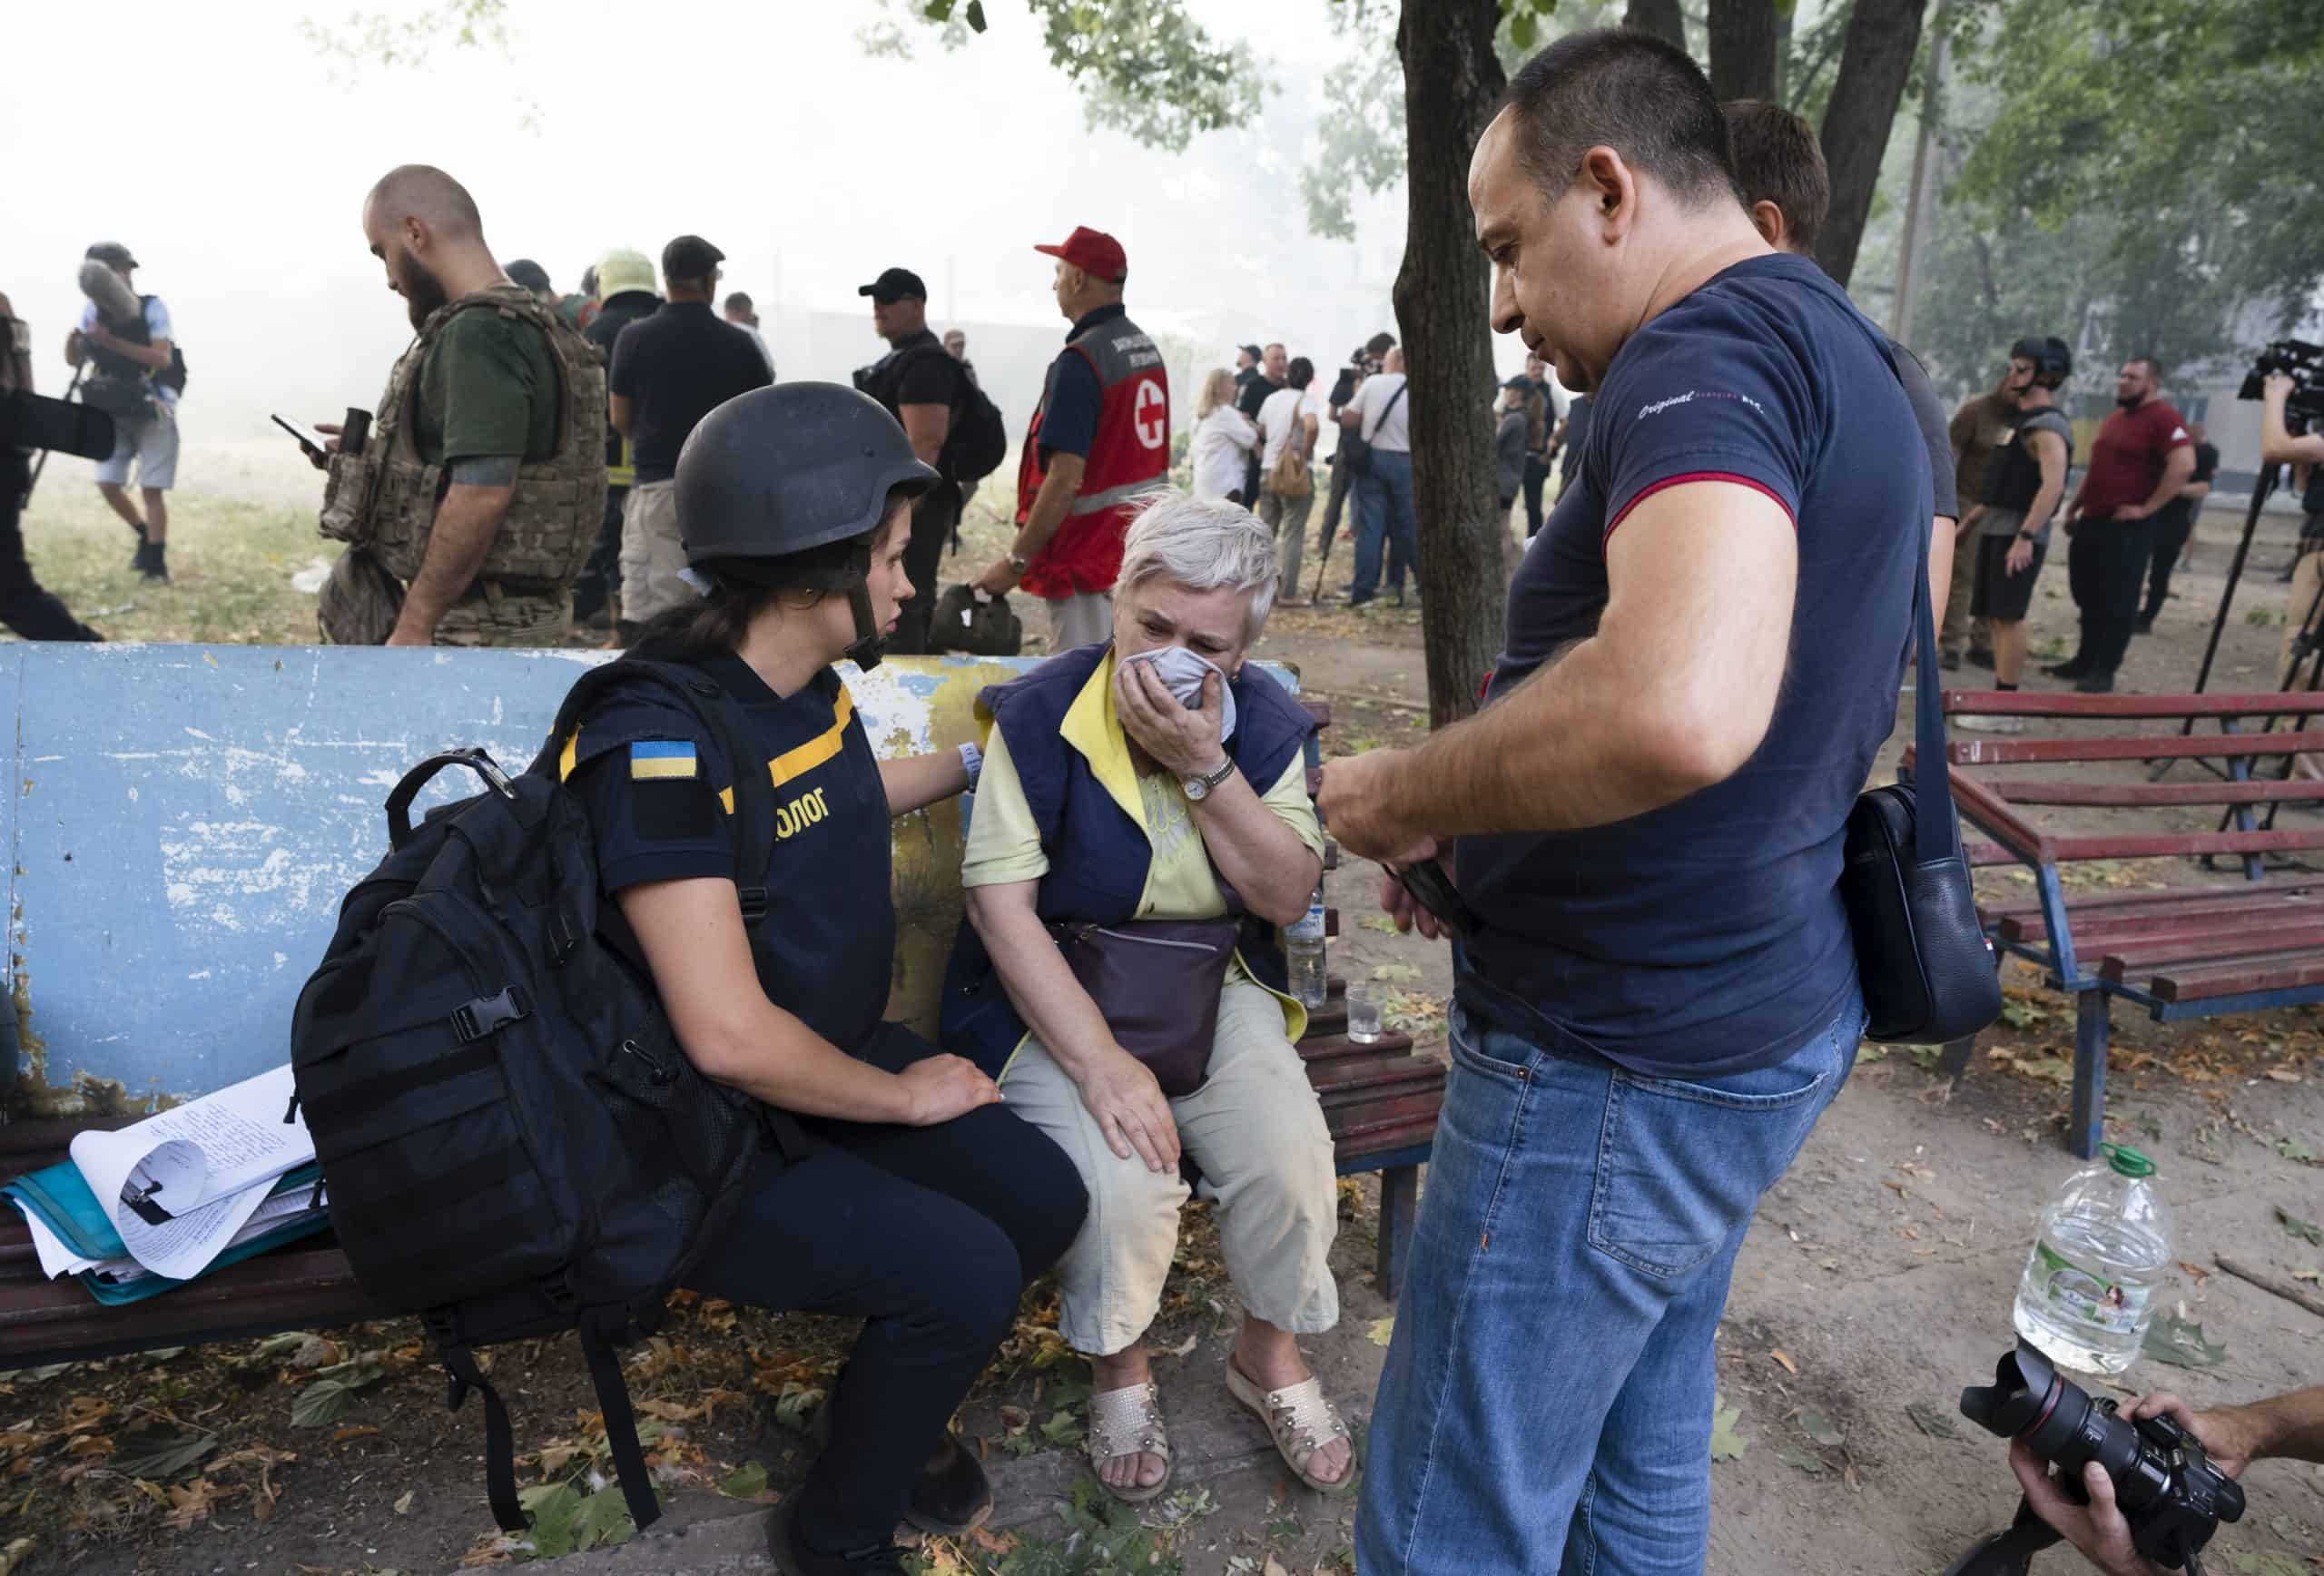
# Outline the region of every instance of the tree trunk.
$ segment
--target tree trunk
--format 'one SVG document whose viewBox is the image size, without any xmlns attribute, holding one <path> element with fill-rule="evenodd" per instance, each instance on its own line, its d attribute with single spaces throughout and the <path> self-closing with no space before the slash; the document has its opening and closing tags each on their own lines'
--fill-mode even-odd
<svg viewBox="0 0 2324 1576">
<path fill-rule="evenodd" d="M 1620 25 L 1650 34 L 1682 50 L 1687 47 L 1683 18 L 1678 0 L 1630 0 Z M 1407 14 L 1413 9 L 1408 0 Z"/>
<path fill-rule="evenodd" d="M 1488 311 L 1490 271 L 1475 243 L 1473 215 L 1466 195 L 1470 156 L 1506 84 L 1493 45 L 1500 0 L 1404 0 L 1397 43 L 1405 77 L 1408 142 L 1408 239 L 1393 296 L 1405 352 L 1421 570 L 1424 577 L 1423 635 L 1432 725 L 1442 726 L 1473 712 L 1482 683 L 1502 645 L 1506 586 L 1501 540 L 1509 525 L 1497 516 L 1492 427 L 1488 413 L 1495 379 Z"/>
<path fill-rule="evenodd" d="M 1714 94 L 1722 103 L 1744 98 L 1777 102 L 1777 74 L 1778 23 L 1776 0 L 1709 0 L 1709 74 Z"/>
<path fill-rule="evenodd" d="M 1819 136 L 1831 174 L 1831 207 L 1817 249 L 1818 262 L 1844 287 L 1848 281 L 1863 237 L 1892 124 L 1915 58 L 1926 0 L 1858 0 L 1846 32 L 1840 67 Z"/>
</svg>

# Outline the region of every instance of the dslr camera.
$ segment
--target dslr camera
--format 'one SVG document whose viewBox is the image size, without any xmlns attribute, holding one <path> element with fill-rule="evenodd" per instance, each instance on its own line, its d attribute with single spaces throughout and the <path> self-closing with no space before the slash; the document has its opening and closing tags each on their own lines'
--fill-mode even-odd
<svg viewBox="0 0 2324 1576">
<path fill-rule="evenodd" d="M 2255 401 L 2262 397 L 2262 380 L 2278 372 L 2291 377 L 2293 386 L 2287 402 L 2287 421 L 2308 427 L 2324 417 L 2324 348 L 2301 340 L 2287 339 L 2271 342 L 2262 350 L 2239 390 L 2238 399 Z"/>
<path fill-rule="evenodd" d="M 0 390 L 0 449 L 54 450 L 98 460 L 109 458 L 116 444 L 115 424 L 109 413 L 83 404 L 43 396 L 24 389 Z"/>
<path fill-rule="evenodd" d="M 2096 1400 L 2061 1374 L 2039 1350 L 2023 1339 L 1998 1361 L 1993 1385 L 1965 1387 L 1959 1399 L 1962 1414 L 1996 1436 L 2024 1441 L 2034 1455 L 2061 1468 L 2061 1492 L 2080 1501 L 2082 1470 L 2094 1459 L 2107 1471 L 2138 1553 L 2157 1564 L 2201 1576 L 2199 1554 L 2222 1522 L 2236 1522 L 2244 1513 L 2245 1498 L 2239 1483 L 2211 1465 L 2201 1443 L 2169 1415 L 2124 1421 L 2112 1399 Z M 2033 1554 L 2062 1539 L 2022 1501 L 2013 1526 L 1979 1542 L 1949 1566 L 1945 1576 L 2024 1576 Z"/>
</svg>

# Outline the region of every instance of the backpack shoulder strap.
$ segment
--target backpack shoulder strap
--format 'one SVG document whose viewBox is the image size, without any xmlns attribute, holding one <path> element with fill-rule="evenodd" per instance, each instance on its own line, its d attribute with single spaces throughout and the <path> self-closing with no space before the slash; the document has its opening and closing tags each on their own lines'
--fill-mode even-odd
<svg viewBox="0 0 2324 1576">
<path fill-rule="evenodd" d="M 617 689 L 635 685 L 658 689 L 699 720 L 727 758 L 734 772 L 734 813 L 733 825 L 738 890 L 746 923 L 756 923 L 767 911 L 767 892 L 760 879 L 772 854 L 774 833 L 775 791 L 764 771 L 750 769 L 755 754 L 740 707 L 713 678 L 685 665 L 624 657 L 592 669 L 569 691 L 541 752 L 528 771 L 555 778 L 565 742 L 592 708 Z"/>
</svg>

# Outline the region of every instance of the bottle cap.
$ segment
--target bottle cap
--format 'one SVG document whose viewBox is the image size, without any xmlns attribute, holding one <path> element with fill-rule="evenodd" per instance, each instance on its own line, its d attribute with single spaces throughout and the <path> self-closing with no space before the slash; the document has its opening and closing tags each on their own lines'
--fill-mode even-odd
<svg viewBox="0 0 2324 1576">
<path fill-rule="evenodd" d="M 2131 1147 L 2108 1143 L 2101 1145 L 2101 1151 L 2115 1173 L 2136 1179 L 2151 1177 L 2157 1172 L 2154 1162 L 2139 1150 Z"/>
</svg>

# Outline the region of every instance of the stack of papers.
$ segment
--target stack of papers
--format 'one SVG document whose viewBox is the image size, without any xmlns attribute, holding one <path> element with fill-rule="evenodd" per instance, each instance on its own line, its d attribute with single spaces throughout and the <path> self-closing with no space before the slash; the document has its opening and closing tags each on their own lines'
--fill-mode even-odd
<svg viewBox="0 0 2324 1576">
<path fill-rule="evenodd" d="M 48 1276 L 76 1276 L 102 1302 L 137 1300 L 283 1241 L 320 1230 L 328 1222 L 312 1140 L 293 1104 L 292 1071 L 287 1065 L 115 1132 L 84 1132 L 73 1139 L 70 1160 L 0 1187 L 25 1216 L 40 1265 Z"/>
</svg>

